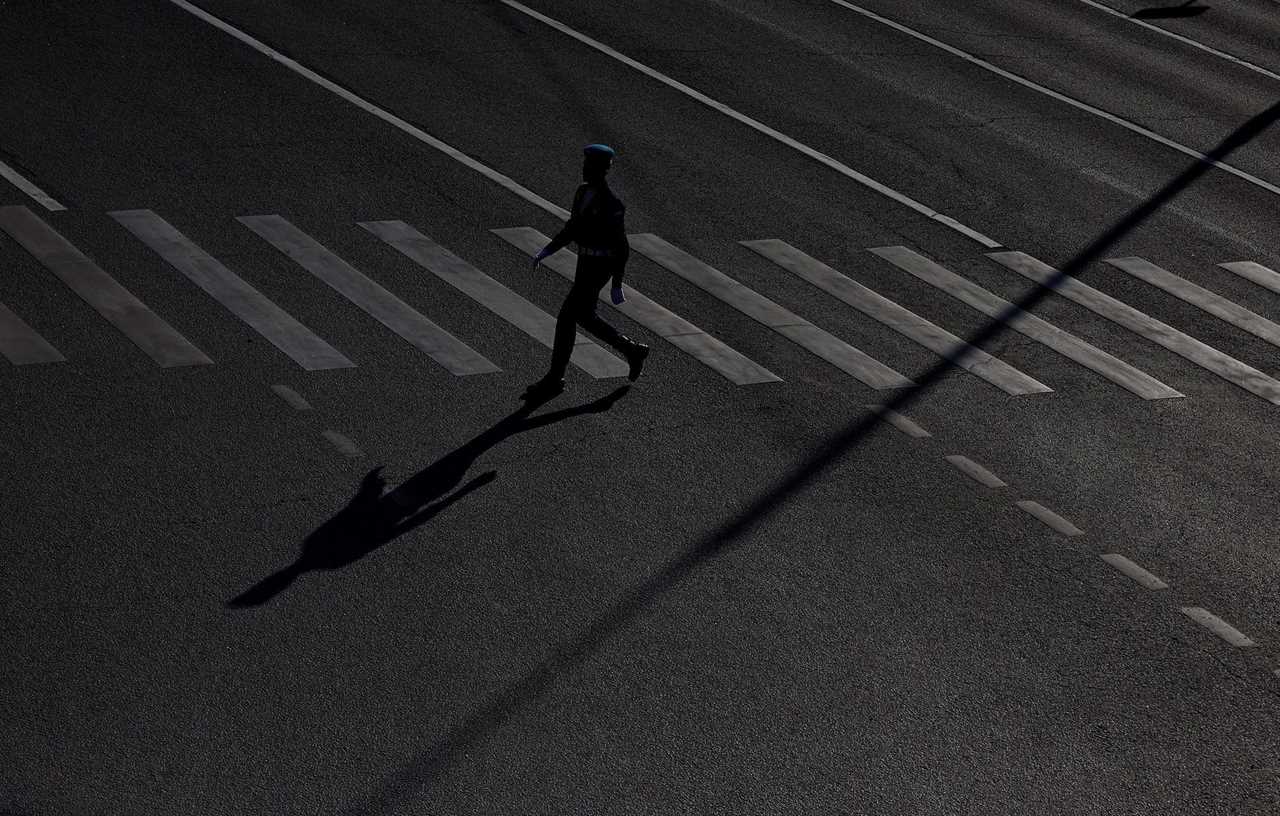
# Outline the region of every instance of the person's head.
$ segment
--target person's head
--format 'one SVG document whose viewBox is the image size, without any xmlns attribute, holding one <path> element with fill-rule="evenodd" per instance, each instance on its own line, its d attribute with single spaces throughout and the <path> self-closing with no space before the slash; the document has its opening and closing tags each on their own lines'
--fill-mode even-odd
<svg viewBox="0 0 1280 816">
<path fill-rule="evenodd" d="M 584 181 L 589 182 L 601 180 L 607 175 L 616 152 L 609 146 L 602 144 L 591 144 L 584 147 L 583 174 Z"/>
</svg>

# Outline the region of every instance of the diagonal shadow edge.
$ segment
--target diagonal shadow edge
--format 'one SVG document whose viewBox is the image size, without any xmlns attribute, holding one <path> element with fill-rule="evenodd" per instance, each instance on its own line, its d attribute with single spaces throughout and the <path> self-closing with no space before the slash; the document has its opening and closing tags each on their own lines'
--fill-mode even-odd
<svg viewBox="0 0 1280 816">
<path fill-rule="evenodd" d="M 443 773 L 463 751 L 500 726 L 548 688 L 558 675 L 582 663 L 614 634 L 655 603 L 664 592 L 697 567 L 736 545 L 752 527 L 768 519 L 788 497 L 802 491 L 881 423 L 878 412 L 874 412 L 855 421 L 795 467 L 777 484 L 755 497 L 741 513 L 720 525 L 625 595 L 592 622 L 580 636 L 561 643 L 518 681 L 491 697 L 484 706 L 461 721 L 415 759 L 386 780 L 373 796 L 341 811 L 345 814 L 384 812 Z M 1276 102 L 1238 127 L 1203 158 L 1197 160 L 1078 252 L 1046 284 L 1038 284 L 1024 297 L 1007 308 L 967 339 L 970 346 L 980 347 L 1003 332 L 1008 321 L 1044 300 L 1065 279 L 1075 276 L 1112 246 L 1183 192 L 1214 166 L 1280 119 L 1280 102 Z M 884 409 L 899 411 L 912 405 L 952 367 L 944 359 L 885 403 Z"/>
</svg>

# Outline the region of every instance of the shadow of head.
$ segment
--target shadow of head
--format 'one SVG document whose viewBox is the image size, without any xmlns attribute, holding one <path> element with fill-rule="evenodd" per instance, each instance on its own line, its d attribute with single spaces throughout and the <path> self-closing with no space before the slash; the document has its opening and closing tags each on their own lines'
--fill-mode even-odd
<svg viewBox="0 0 1280 816">
<path fill-rule="evenodd" d="M 463 445 L 429 465 L 388 493 L 380 465 L 364 476 L 349 503 L 305 538 L 297 561 L 272 574 L 226 603 L 229 608 L 244 608 L 262 605 L 284 590 L 299 576 L 308 571 L 341 569 L 430 520 L 467 495 L 497 479 L 497 471 L 489 471 L 463 483 L 469 469 L 481 454 L 514 434 L 555 423 L 578 415 L 608 411 L 631 387 L 625 385 L 591 402 L 534 417 L 532 413 L 544 402 L 527 403 Z"/>
</svg>

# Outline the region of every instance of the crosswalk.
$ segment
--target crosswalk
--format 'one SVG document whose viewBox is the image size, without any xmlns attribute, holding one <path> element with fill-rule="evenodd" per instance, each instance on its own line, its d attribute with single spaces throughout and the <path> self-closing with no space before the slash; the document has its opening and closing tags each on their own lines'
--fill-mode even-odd
<svg viewBox="0 0 1280 816">
<path fill-rule="evenodd" d="M 876 326 L 1012 397 L 1040 399 L 1057 391 L 1034 373 L 1016 367 L 855 279 L 856 269 L 838 270 L 778 238 L 737 240 L 740 249 L 805 282 Z M 23 206 L 0 206 L 0 229 L 12 242 L 0 241 L 0 259 L 15 247 L 23 250 L 124 336 L 120 354 L 143 353 L 159 367 L 206 366 L 217 363 L 37 214 Z M 326 245 L 277 214 L 239 216 L 234 221 L 382 326 L 457 378 L 502 371 L 448 326 L 449 315 L 433 318 L 339 256 Z M 107 213 L 130 236 L 306 372 L 356 367 L 356 363 L 322 337 L 320 327 L 306 326 L 160 215 L 146 208 Z M 840 337 L 656 234 L 629 235 L 633 252 L 759 325 L 762 337 L 777 337 L 857 381 L 853 387 L 887 392 L 912 385 L 911 378 Z M 1019 333 L 1127 393 L 1144 400 L 1183 398 L 1185 394 L 1117 356 L 1030 312 L 907 246 L 866 247 L 867 263 L 881 263 Z M 985 253 L 993 264 L 1035 282 L 1083 308 L 1086 319 L 1102 319 L 1270 403 L 1280 405 L 1280 381 L 1185 332 L 1021 252 L 1004 250 Z M 555 317 L 404 220 L 356 221 L 381 250 L 396 252 L 545 348 L 553 344 Z M 627 284 L 625 301 L 615 306 L 602 291 L 601 301 L 721 378 L 739 387 L 762 387 L 785 377 L 740 352 L 714 327 L 725 315 L 716 308 L 692 321 Z M 1280 324 L 1141 257 L 1106 258 L 1111 267 L 1214 318 L 1232 330 L 1280 348 Z M 0 355 L 16 368 L 69 362 L 56 343 L 31 327 L 40 322 L 0 302 Z M 602 379 L 626 376 L 628 364 L 584 335 L 578 334 L 571 362 L 588 376 Z M 528 226 L 491 229 L 492 240 L 527 259 L 547 244 L 548 236 Z M 1228 261 L 1217 267 L 1274 295 L 1280 295 L 1280 274 L 1254 261 Z M 574 276 L 576 255 L 564 248 L 544 261 L 545 268 L 570 281 Z"/>
</svg>

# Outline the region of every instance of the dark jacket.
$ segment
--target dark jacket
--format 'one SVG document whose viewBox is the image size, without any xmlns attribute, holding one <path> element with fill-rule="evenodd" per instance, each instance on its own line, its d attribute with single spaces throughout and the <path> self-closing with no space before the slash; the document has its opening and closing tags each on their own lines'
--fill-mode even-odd
<svg viewBox="0 0 1280 816">
<path fill-rule="evenodd" d="M 627 241 L 625 227 L 625 206 L 603 180 L 598 182 L 581 184 L 575 194 L 570 217 L 565 225 L 555 236 L 544 251 L 550 255 L 573 241 L 579 246 L 579 255 L 609 258 L 619 264 L 615 276 L 615 284 L 620 281 L 622 268 L 629 257 L 629 245 Z"/>
</svg>

